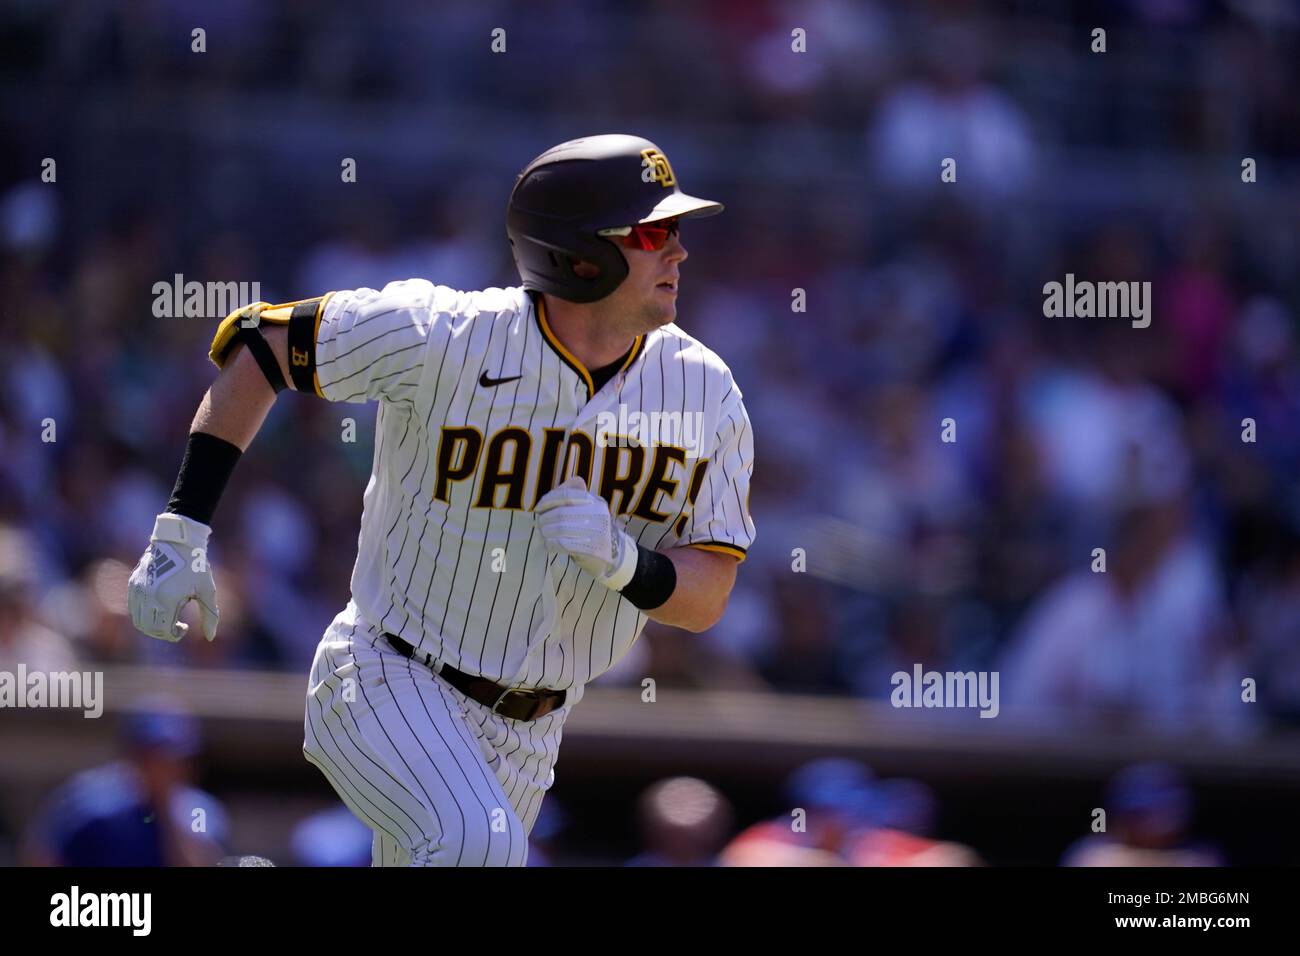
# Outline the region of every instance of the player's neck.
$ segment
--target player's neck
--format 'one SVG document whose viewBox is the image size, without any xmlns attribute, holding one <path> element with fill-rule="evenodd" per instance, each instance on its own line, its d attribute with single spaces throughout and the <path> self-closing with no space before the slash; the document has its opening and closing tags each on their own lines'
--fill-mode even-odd
<svg viewBox="0 0 1300 956">
<path fill-rule="evenodd" d="M 589 308 L 546 296 L 544 305 L 547 324 L 554 335 L 574 357 L 590 370 L 608 365 L 626 354 L 635 341 L 635 336 L 619 330 L 604 317 Z"/>
</svg>

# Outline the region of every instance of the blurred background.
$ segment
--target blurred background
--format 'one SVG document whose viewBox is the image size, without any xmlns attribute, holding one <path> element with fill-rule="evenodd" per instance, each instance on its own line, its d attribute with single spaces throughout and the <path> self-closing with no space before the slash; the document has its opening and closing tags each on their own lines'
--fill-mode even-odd
<svg viewBox="0 0 1300 956">
<path fill-rule="evenodd" d="M 236 473 L 216 515 L 212 552 L 223 613 L 218 641 L 169 645 L 137 635 L 125 613 L 126 580 L 171 489 L 194 410 L 215 373 L 206 353 L 219 316 L 155 318 L 155 282 L 254 280 L 271 303 L 417 276 L 465 290 L 518 282 L 504 234 L 505 202 L 518 170 L 549 145 L 587 133 L 634 132 L 660 144 L 688 191 L 725 202 L 724 216 L 687 225 L 679 324 L 724 356 L 744 392 L 757 443 L 752 508 L 759 534 L 721 624 L 700 636 L 654 626 L 574 712 L 533 844 L 532 864 L 1063 865 L 1296 863 L 1291 814 L 1300 791 L 1300 272 L 1296 269 L 1300 204 L 1300 7 L 1280 0 L 1152 0 L 886 3 L 869 0 L 499 3 L 9 0 L 0 12 L 0 669 L 104 671 L 106 716 L 0 708 L 0 863 L 204 863 L 237 853 L 308 865 L 365 865 L 370 841 L 300 754 L 306 670 L 324 628 L 347 600 L 375 409 L 283 397 Z M 914 669 L 998 673 L 1000 714 L 891 707 L 891 674 Z M 1043 317 L 1043 283 L 1079 279 L 1152 282 L 1152 320 Z M 201 839 L 160 808 L 205 809 Z M 956 182 L 939 181 L 947 157 L 957 159 Z M 341 182 L 343 159 L 356 160 L 356 182 Z"/>
</svg>

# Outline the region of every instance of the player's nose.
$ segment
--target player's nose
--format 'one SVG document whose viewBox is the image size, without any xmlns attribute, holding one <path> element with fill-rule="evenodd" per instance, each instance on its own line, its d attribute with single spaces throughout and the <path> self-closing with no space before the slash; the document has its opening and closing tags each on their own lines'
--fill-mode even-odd
<svg viewBox="0 0 1300 956">
<path fill-rule="evenodd" d="M 685 247 L 681 242 L 680 233 L 674 233 L 664 247 L 666 252 L 665 261 L 670 263 L 675 262 L 679 263 L 687 258 L 689 254 Z"/>
</svg>

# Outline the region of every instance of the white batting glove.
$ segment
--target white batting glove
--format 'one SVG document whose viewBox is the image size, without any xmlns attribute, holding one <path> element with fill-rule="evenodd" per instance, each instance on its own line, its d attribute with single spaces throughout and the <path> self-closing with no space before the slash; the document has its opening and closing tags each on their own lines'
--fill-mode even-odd
<svg viewBox="0 0 1300 956">
<path fill-rule="evenodd" d="M 637 544 L 615 521 L 605 500 L 588 491 L 582 477 L 574 476 L 541 498 L 534 508 L 539 530 L 549 550 L 569 555 L 604 586 L 617 592 L 631 581 L 637 566 Z"/>
<path fill-rule="evenodd" d="M 186 635 L 189 626 L 179 621 L 181 611 L 193 598 L 200 606 L 202 632 L 209 642 L 215 638 L 219 615 L 213 574 L 206 555 L 206 546 L 211 530 L 207 525 L 179 514 L 165 513 L 157 516 L 150 543 L 131 575 L 128 584 L 128 608 L 134 627 L 148 636 L 176 643 Z"/>
</svg>

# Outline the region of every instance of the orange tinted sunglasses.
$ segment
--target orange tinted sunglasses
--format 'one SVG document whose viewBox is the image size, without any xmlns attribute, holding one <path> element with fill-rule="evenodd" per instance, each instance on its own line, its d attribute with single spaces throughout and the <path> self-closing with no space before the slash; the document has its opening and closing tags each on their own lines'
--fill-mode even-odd
<svg viewBox="0 0 1300 956">
<path fill-rule="evenodd" d="M 597 234 L 601 236 L 620 237 L 622 245 L 627 248 L 645 251 L 659 251 L 665 246 L 670 236 L 679 234 L 679 220 L 677 216 L 668 219 L 632 226 L 616 227 L 598 230 Z"/>
</svg>

